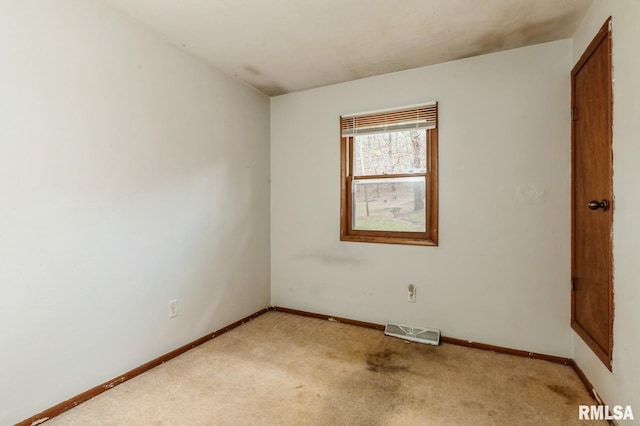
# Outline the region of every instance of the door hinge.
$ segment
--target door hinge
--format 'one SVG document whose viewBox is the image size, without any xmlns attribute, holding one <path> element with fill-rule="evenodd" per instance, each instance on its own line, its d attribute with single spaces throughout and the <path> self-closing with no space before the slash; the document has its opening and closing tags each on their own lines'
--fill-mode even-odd
<svg viewBox="0 0 640 426">
<path fill-rule="evenodd" d="M 576 281 L 574 277 L 572 277 L 571 280 L 571 289 L 572 291 L 576 291 Z"/>
<path fill-rule="evenodd" d="M 576 107 L 572 107 L 571 112 L 571 117 L 572 121 L 577 121 L 577 111 Z"/>
</svg>

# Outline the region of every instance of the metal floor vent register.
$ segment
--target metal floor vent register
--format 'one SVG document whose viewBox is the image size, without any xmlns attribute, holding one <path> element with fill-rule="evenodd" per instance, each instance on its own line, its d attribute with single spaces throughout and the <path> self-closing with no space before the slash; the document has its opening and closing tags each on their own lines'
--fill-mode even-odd
<svg viewBox="0 0 640 426">
<path fill-rule="evenodd" d="M 440 332 L 439 330 L 408 326 L 389 322 L 386 326 L 384 333 L 387 335 L 415 342 L 435 345 L 439 345 L 440 341 Z"/>
</svg>

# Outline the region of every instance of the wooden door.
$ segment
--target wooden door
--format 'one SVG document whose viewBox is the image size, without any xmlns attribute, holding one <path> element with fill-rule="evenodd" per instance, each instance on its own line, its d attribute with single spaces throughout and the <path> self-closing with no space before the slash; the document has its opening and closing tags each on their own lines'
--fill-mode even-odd
<svg viewBox="0 0 640 426">
<path fill-rule="evenodd" d="M 612 235 L 613 203 L 612 167 L 612 120 L 611 35 L 609 18 L 592 42 L 572 71 L 572 278 L 572 327 L 610 370 L 611 366 L 613 339 Z"/>
</svg>

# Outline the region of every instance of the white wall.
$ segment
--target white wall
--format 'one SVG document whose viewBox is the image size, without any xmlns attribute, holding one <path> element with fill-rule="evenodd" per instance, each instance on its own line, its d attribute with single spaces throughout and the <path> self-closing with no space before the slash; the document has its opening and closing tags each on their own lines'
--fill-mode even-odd
<svg viewBox="0 0 640 426">
<path fill-rule="evenodd" d="M 614 91 L 614 129 L 613 133 L 615 210 L 613 227 L 615 312 L 614 327 L 613 373 L 609 372 L 577 335 L 573 335 L 574 349 L 574 359 L 583 370 L 605 402 L 611 405 L 632 405 L 636 421 L 640 423 L 640 312 L 640 264 L 637 257 L 640 252 L 640 199 L 638 189 L 640 181 L 640 120 L 640 57 L 637 52 L 640 39 L 640 2 L 633 0 L 611 0 L 595 2 L 579 28 L 573 40 L 573 65 L 577 61 L 606 19 L 612 15 Z"/>
<path fill-rule="evenodd" d="M 269 305 L 269 98 L 220 74 L 95 0 L 5 0 L 0 3 L 0 308 L 0 424 L 12 424 Z M 179 300 L 179 317 L 167 319 L 167 302 L 175 297 Z"/>
<path fill-rule="evenodd" d="M 272 304 L 378 323 L 390 320 L 440 328 L 446 336 L 562 356 L 571 356 L 570 301 L 570 41 L 560 41 L 355 81 L 272 98 L 271 102 L 272 236 Z M 339 115 L 434 101 L 439 101 L 440 187 L 440 244 L 438 248 L 346 242 L 339 242 L 339 140 L 338 121 Z M 417 286 L 417 303 L 411 304 L 405 300 L 408 282 Z"/>
</svg>

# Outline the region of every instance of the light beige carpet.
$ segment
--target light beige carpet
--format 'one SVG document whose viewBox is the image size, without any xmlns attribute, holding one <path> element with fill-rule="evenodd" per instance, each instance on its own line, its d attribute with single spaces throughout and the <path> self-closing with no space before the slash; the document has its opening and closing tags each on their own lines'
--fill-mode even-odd
<svg viewBox="0 0 640 426">
<path fill-rule="evenodd" d="M 47 422 L 47 426 L 86 425 L 569 425 L 578 424 L 578 404 L 595 404 L 573 370 L 568 366 L 446 344 L 436 347 L 387 337 L 380 331 L 277 312 L 270 312 L 119 386 Z"/>
</svg>

